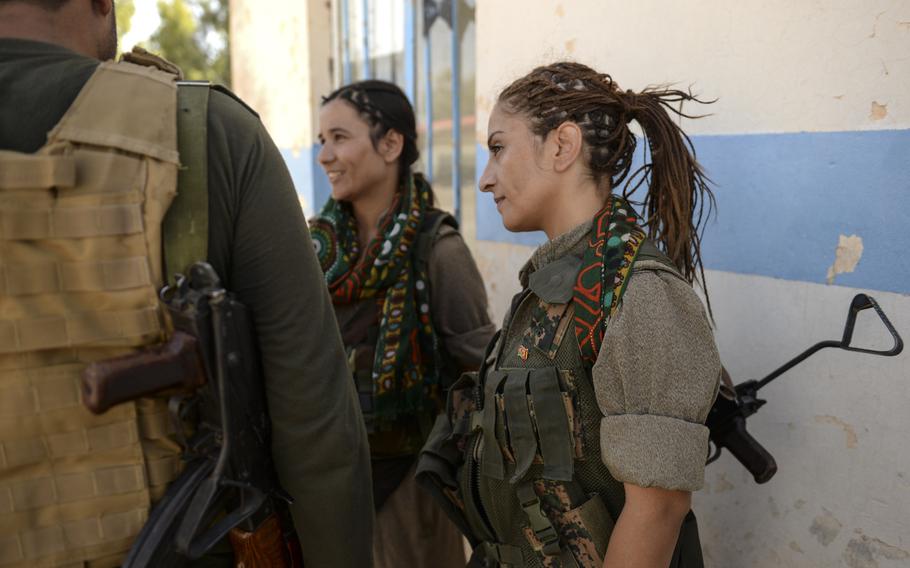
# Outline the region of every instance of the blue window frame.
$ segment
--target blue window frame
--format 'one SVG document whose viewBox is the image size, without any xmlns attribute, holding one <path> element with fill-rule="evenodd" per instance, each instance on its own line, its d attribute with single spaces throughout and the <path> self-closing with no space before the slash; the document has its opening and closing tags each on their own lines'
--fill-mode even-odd
<svg viewBox="0 0 910 568">
<path fill-rule="evenodd" d="M 334 8 L 337 25 L 334 33 L 339 34 L 335 75 L 337 85 L 370 78 L 384 79 L 399 84 L 413 103 L 418 120 L 418 130 L 422 159 L 418 166 L 432 183 L 441 206 L 451 211 L 460 222 L 474 223 L 474 214 L 464 215 L 465 205 L 473 212 L 473 191 L 463 192 L 463 180 L 473 180 L 475 146 L 473 142 L 474 108 L 474 0 L 336 0 Z"/>
</svg>

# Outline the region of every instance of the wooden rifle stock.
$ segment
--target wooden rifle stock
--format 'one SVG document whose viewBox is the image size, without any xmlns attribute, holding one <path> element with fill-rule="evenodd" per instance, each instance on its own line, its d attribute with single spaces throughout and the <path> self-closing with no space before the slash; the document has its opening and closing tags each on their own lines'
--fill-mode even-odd
<svg viewBox="0 0 910 568">
<path fill-rule="evenodd" d="M 116 404 L 150 395 L 173 387 L 197 388 L 205 384 L 205 374 L 198 350 L 196 337 L 177 330 L 168 342 L 120 357 L 94 362 L 87 367 L 81 377 L 83 403 L 92 413 L 101 414 Z"/>
<path fill-rule="evenodd" d="M 235 566 L 242 566 L 246 568 L 301 568 L 299 545 L 295 535 L 285 535 L 278 513 L 272 513 L 251 533 L 239 528 L 232 529 L 229 534 L 229 538 L 235 557 Z"/>
</svg>

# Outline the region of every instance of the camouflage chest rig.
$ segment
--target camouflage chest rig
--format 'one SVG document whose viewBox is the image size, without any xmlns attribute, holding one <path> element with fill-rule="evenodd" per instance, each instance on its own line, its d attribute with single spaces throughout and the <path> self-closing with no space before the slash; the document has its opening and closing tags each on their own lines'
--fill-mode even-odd
<svg viewBox="0 0 910 568">
<path fill-rule="evenodd" d="M 568 254 L 532 273 L 525 288 L 515 299 L 501 332 L 491 343 L 483 366 L 477 374 L 466 374 L 450 389 L 446 415 L 438 419 L 418 465 L 418 482 L 432 491 L 474 547 L 473 566 L 585 567 L 601 568 L 613 526 L 624 505 L 624 486 L 611 475 L 601 457 L 600 424 L 602 417 L 595 395 L 591 373 L 609 321 L 619 307 L 636 260 L 647 259 L 672 264 L 645 236 L 629 203 L 614 196 L 595 220 L 583 258 Z M 694 515 L 688 514 L 671 564 L 672 568 L 702 566 Z"/>
</svg>

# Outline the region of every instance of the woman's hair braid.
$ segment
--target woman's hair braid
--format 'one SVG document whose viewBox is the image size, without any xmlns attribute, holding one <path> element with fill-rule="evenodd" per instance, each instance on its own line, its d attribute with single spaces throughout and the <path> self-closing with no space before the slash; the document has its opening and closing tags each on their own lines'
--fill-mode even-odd
<svg viewBox="0 0 910 568">
<path fill-rule="evenodd" d="M 576 123 L 582 130 L 588 166 L 595 181 L 608 180 L 612 189 L 624 183 L 623 196 L 630 197 L 644 184 L 648 188 L 641 204 L 647 235 L 658 244 L 691 283 L 698 273 L 704 286 L 704 273 L 700 250 L 700 234 L 704 220 L 714 207 L 714 198 L 707 178 L 697 161 L 691 141 L 671 116 L 693 118 L 674 107 L 688 101 L 705 103 L 685 91 L 662 88 L 648 88 L 639 93 L 621 90 L 609 75 L 599 73 L 587 66 L 573 62 L 559 62 L 538 68 L 512 83 L 501 92 L 498 99 L 506 111 L 523 115 L 529 120 L 531 131 L 542 138 L 567 120 Z M 632 172 L 637 137 L 629 130 L 629 123 L 634 120 L 641 126 L 650 156 L 645 158 L 645 164 Z"/>
<path fill-rule="evenodd" d="M 370 127 L 370 135 L 374 148 L 390 129 L 400 133 L 404 139 L 403 149 L 399 159 L 399 175 L 403 180 L 410 172 L 410 167 L 420 158 L 417 143 L 416 118 L 410 102 L 402 90 L 395 84 L 379 80 L 365 80 L 342 86 L 323 98 L 323 105 L 340 98 L 354 107 Z"/>
</svg>

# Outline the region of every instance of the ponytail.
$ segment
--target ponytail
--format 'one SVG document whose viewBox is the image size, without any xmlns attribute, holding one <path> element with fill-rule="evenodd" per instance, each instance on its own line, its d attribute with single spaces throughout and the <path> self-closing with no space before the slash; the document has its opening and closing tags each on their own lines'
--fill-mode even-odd
<svg viewBox="0 0 910 568">
<path fill-rule="evenodd" d="M 681 117 L 696 118 L 684 114 L 672 105 L 688 101 L 701 102 L 690 94 L 676 90 L 648 89 L 639 94 L 625 93 L 621 95 L 629 108 L 629 116 L 641 125 L 646 145 L 645 164 L 630 176 L 623 189 L 623 196 L 631 200 L 637 190 L 646 185 L 646 193 L 641 203 L 648 237 L 656 242 L 689 281 L 693 283 L 697 270 L 700 281 L 705 283 L 700 247 L 703 222 L 715 206 L 715 199 L 701 165 L 697 162 L 694 148 L 689 138 L 672 118 L 671 113 Z"/>
<path fill-rule="evenodd" d="M 545 136 L 565 121 L 575 122 L 582 130 L 590 172 L 597 184 L 606 179 L 612 189 L 622 186 L 622 196 L 629 198 L 644 184 L 647 188 L 641 205 L 646 233 L 672 261 L 691 284 L 698 278 L 704 288 L 704 271 L 700 248 L 703 223 L 714 208 L 715 202 L 708 180 L 697 161 L 692 143 L 672 117 L 699 118 L 685 114 L 673 106 L 689 101 L 705 104 L 690 93 L 677 90 L 649 88 L 640 93 L 620 90 L 609 75 L 601 74 L 582 64 L 571 62 L 560 62 L 535 69 L 503 90 L 498 100 L 509 111 L 528 117 L 530 129 L 539 136 Z M 645 165 L 631 172 L 637 140 L 628 125 L 633 120 L 640 123 L 647 143 Z"/>
</svg>

